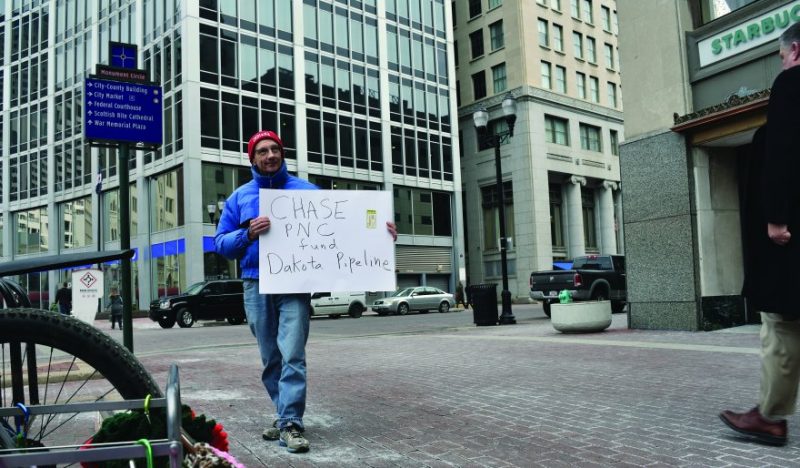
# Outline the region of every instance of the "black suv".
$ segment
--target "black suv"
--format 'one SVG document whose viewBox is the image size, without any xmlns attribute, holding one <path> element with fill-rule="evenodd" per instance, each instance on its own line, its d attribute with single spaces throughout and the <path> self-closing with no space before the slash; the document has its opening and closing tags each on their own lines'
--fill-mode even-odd
<svg viewBox="0 0 800 468">
<path fill-rule="evenodd" d="M 232 325 L 238 325 L 245 321 L 243 286 L 242 280 L 234 279 L 227 280 L 216 280 L 197 283 L 189 287 L 184 293 L 174 296 L 163 297 L 150 303 L 149 317 L 163 328 L 172 328 L 176 322 L 182 328 L 189 328 L 198 320 L 218 320 L 225 319 Z"/>
</svg>

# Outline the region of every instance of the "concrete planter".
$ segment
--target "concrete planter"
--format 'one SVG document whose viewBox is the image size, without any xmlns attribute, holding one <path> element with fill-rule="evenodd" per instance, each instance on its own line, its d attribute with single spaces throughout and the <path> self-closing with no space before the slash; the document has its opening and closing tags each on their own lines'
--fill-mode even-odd
<svg viewBox="0 0 800 468">
<path fill-rule="evenodd" d="M 586 301 L 588 302 L 558 303 L 553 303 L 551 307 L 551 323 L 556 330 L 565 333 L 575 333 L 598 332 L 602 331 L 609 327 L 612 321 L 612 315 L 610 301 Z"/>
</svg>

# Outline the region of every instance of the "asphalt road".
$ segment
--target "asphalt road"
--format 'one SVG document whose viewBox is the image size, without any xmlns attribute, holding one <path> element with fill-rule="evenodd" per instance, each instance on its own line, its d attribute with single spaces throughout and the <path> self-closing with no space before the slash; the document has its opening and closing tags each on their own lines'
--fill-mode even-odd
<svg viewBox="0 0 800 468">
<path fill-rule="evenodd" d="M 365 312 L 361 318 L 355 319 L 345 316 L 335 319 L 326 316 L 312 317 L 309 341 L 315 341 L 359 337 L 429 333 L 469 327 L 475 328 L 473 310 L 454 309 L 447 313 L 430 312 L 426 314 L 412 313 L 405 316 L 379 316 L 372 312 Z M 146 319 L 135 319 L 133 340 L 135 355 L 140 356 L 148 356 L 179 352 L 191 349 L 201 349 L 218 346 L 247 346 L 256 344 L 246 324 L 231 327 L 227 322 L 202 321 L 187 329 L 180 329 L 177 325 L 170 329 L 161 329 L 156 323 Z M 532 304 L 514 304 L 511 311 L 519 323 L 539 322 L 543 325 L 549 326 L 549 321 L 541 310 L 541 306 Z M 98 321 L 97 326 L 122 341 L 122 333 L 118 330 L 112 330 L 106 321 Z"/>
</svg>

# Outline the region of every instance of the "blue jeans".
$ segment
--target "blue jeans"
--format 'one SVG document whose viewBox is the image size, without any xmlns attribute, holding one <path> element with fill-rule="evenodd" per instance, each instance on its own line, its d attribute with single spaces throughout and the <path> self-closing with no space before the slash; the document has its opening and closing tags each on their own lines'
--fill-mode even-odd
<svg viewBox="0 0 800 468">
<path fill-rule="evenodd" d="M 303 431 L 304 427 L 302 418 L 305 410 L 307 381 L 306 373 L 305 345 L 309 336 L 310 294 L 288 294 L 266 295 L 258 293 L 258 280 L 244 279 L 244 302 L 246 315 L 250 329 L 257 341 L 263 366 L 262 381 L 277 410 L 278 428 L 284 428 L 290 423 Z"/>
<path fill-rule="evenodd" d="M 59 310 L 61 314 L 66 315 L 71 315 L 71 306 L 62 304 L 59 303 Z"/>
</svg>

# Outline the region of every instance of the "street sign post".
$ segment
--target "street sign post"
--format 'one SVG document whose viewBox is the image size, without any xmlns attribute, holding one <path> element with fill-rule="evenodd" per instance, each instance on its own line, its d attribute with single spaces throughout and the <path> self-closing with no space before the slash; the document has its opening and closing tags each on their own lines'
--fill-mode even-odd
<svg viewBox="0 0 800 468">
<path fill-rule="evenodd" d="M 84 83 L 84 107 L 83 131 L 85 141 L 94 146 L 118 147 L 119 200 L 120 206 L 120 249 L 130 249 L 129 174 L 130 145 L 134 145 L 138 149 L 156 149 L 163 143 L 163 92 L 160 85 L 147 80 L 149 72 L 135 68 L 138 64 L 138 50 L 136 45 L 116 42 L 109 42 L 109 65 L 98 64 L 96 68 L 97 74 L 86 79 Z M 121 259 L 121 279 L 123 307 L 123 343 L 133 353 L 132 318 L 132 288 L 130 259 Z"/>
</svg>

